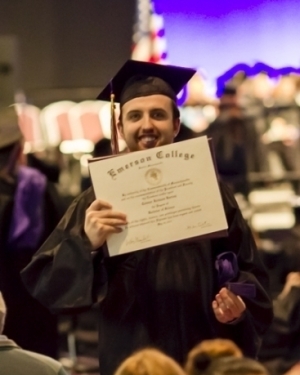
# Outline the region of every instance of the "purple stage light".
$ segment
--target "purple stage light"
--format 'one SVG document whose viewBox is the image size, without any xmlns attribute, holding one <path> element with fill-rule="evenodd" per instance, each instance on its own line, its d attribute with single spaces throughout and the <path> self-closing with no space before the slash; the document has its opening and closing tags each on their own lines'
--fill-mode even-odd
<svg viewBox="0 0 300 375">
<path fill-rule="evenodd" d="M 288 72 L 298 72 L 300 65 L 300 50 L 298 38 L 300 34 L 300 0 L 245 0 L 241 1 L 235 0 L 218 1 L 196 0 L 155 0 L 156 7 L 160 9 L 164 18 L 167 41 L 169 62 L 172 64 L 205 69 L 209 81 L 217 82 L 219 90 L 225 79 L 238 70 L 248 70 L 251 75 L 255 72 L 266 71 L 272 79 Z"/>
</svg>

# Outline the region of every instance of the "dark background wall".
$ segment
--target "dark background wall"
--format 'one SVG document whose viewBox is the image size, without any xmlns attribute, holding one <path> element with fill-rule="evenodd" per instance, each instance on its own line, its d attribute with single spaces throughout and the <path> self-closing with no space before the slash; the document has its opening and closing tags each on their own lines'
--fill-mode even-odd
<svg viewBox="0 0 300 375">
<path fill-rule="evenodd" d="M 16 36 L 17 44 L 17 86 L 33 96 L 45 95 L 45 92 L 60 88 L 67 89 L 96 87 L 101 88 L 106 84 L 108 80 L 130 56 L 130 52 L 135 5 L 135 0 L 0 0 L 0 36 L 7 35 Z"/>
</svg>

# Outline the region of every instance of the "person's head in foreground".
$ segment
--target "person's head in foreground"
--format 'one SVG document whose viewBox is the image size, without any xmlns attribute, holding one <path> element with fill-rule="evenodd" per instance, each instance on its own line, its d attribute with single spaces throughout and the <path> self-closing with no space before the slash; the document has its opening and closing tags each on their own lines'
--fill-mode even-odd
<svg viewBox="0 0 300 375">
<path fill-rule="evenodd" d="M 0 335 L 1 335 L 4 329 L 5 320 L 6 314 L 6 307 L 1 291 L 0 293 Z"/>
<path fill-rule="evenodd" d="M 194 70 L 180 67 L 168 66 L 130 60 L 126 63 L 112 80 L 110 85 L 105 88 L 97 98 L 101 100 L 109 100 L 112 92 L 114 95 L 115 101 L 120 103 L 120 115 L 117 127 L 120 134 L 127 144 L 129 151 L 137 151 L 169 144 L 173 142 L 180 129 L 179 111 L 176 102 L 176 96 L 194 74 Z"/>
<path fill-rule="evenodd" d="M 198 356 L 197 360 L 194 364 L 194 369 L 193 374 L 196 375 L 269 375 L 265 367 L 258 362 L 252 359 L 248 358 L 239 358 L 231 356 L 226 357 L 212 358 L 207 355 L 208 354 L 203 353 Z M 189 372 L 188 375 L 192 375 Z"/>
<path fill-rule="evenodd" d="M 236 344 L 230 340 L 224 339 L 214 339 L 210 340 L 205 340 L 196 346 L 189 352 L 187 360 L 185 367 L 187 374 L 192 375 L 197 375 L 198 373 L 197 362 L 197 358 L 200 358 L 200 363 L 203 358 L 203 354 L 208 356 L 209 358 L 214 359 L 224 357 L 234 357 L 239 358 L 243 357 L 242 352 Z"/>
<path fill-rule="evenodd" d="M 161 352 L 155 349 L 144 349 L 138 352 L 137 352 L 125 360 L 119 367 L 116 371 L 114 375 L 185 375 L 183 370 L 173 359 Z"/>
</svg>

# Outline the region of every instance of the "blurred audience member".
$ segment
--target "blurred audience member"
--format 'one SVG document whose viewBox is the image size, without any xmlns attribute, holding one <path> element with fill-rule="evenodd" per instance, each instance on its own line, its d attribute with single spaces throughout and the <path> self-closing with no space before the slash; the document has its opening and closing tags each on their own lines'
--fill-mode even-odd
<svg viewBox="0 0 300 375">
<path fill-rule="evenodd" d="M 272 154 L 275 154 L 279 160 L 281 165 L 280 169 L 291 172 L 295 172 L 300 171 L 300 164 L 299 159 L 300 155 L 299 142 L 300 133 L 299 128 L 292 124 L 287 122 L 284 118 L 280 117 L 275 117 L 272 121 L 269 128 L 262 136 L 262 142 L 267 145 L 267 149 L 269 153 L 269 163 L 271 172 L 276 173 L 276 164 L 272 167 Z M 298 183 L 294 181 L 294 188 L 298 194 Z"/>
<path fill-rule="evenodd" d="M 273 96 L 277 105 L 290 105 L 295 103 L 295 98 L 297 91 L 297 81 L 296 77 L 292 74 L 288 75 L 285 75 L 279 78 L 279 79 L 276 86 L 275 87 L 273 92 Z"/>
<path fill-rule="evenodd" d="M 57 318 L 30 296 L 21 282 L 20 272 L 30 261 L 33 254 L 49 235 L 59 220 L 62 213 L 59 204 L 54 202 L 49 191 L 46 176 L 35 169 L 19 165 L 22 154 L 23 141 L 14 107 L 0 108 L 0 287 L 10 312 L 8 316 L 5 328 L 5 334 L 15 341 L 25 349 L 56 357 L 57 353 Z"/>
<path fill-rule="evenodd" d="M 24 350 L 19 347 L 17 343 L 2 334 L 4 328 L 6 315 L 7 314 L 5 302 L 0 291 L 0 371 L 1 375 L 67 375 L 67 374 L 60 363 L 49 357 L 29 351 Z M 23 324 L 27 324 L 25 318 Z M 20 316 L 23 320 L 22 314 L 21 312 Z M 48 340 L 46 336 L 44 340 Z"/>
<path fill-rule="evenodd" d="M 188 127 L 186 125 L 182 124 L 181 124 L 180 129 L 178 134 L 174 140 L 174 142 L 179 142 L 194 138 L 196 137 L 196 133 Z"/>
<path fill-rule="evenodd" d="M 245 145 L 246 139 L 246 129 L 244 121 L 241 114 L 241 111 L 237 104 L 237 98 L 235 89 L 231 88 L 226 88 L 220 100 L 219 115 L 209 126 L 205 133 L 209 137 L 213 139 L 217 167 L 219 174 L 223 180 L 231 186 L 234 192 L 238 192 L 248 196 L 247 171 L 247 157 Z"/>
<path fill-rule="evenodd" d="M 252 87 L 252 94 L 255 99 L 259 100 L 265 105 L 269 105 L 274 102 L 273 101 L 272 97 L 274 96 L 274 91 L 276 86 L 274 85 L 274 81 L 270 79 L 266 73 L 262 72 L 251 78 L 250 79 Z"/>
<path fill-rule="evenodd" d="M 144 349 L 134 354 L 125 360 L 119 367 L 116 371 L 114 375 L 185 375 L 183 369 L 170 357 L 155 349 Z"/>
<path fill-rule="evenodd" d="M 269 232 L 269 236 L 276 236 L 276 238 L 266 238 L 262 239 L 256 234 L 256 242 L 260 252 L 261 258 L 269 274 L 270 282 L 270 288 L 272 299 L 276 299 L 281 292 L 286 282 L 286 279 L 289 273 L 294 272 L 298 272 L 300 269 L 300 208 L 296 200 L 293 209 L 295 217 L 295 225 L 290 229 L 280 233 L 281 232 L 275 231 Z"/>
<path fill-rule="evenodd" d="M 95 144 L 94 150 L 93 153 L 93 157 L 101 157 L 108 156 L 112 154 L 111 145 L 111 140 L 106 138 L 103 138 Z"/>
<path fill-rule="evenodd" d="M 300 276 L 300 272 L 292 272 L 287 277 L 286 282 L 282 291 L 274 302 L 274 321 L 264 337 L 262 347 L 259 355 L 261 360 L 269 370 L 272 375 L 281 375 L 288 371 L 300 361 Z"/>
<path fill-rule="evenodd" d="M 46 176 L 49 182 L 56 183 L 60 182 L 59 181 L 60 170 L 59 166 L 53 163 L 48 162 L 40 158 L 35 154 L 34 153 L 31 153 L 27 154 L 27 165 L 38 170 Z"/>
<path fill-rule="evenodd" d="M 94 147 L 93 155 L 92 155 L 94 158 L 99 157 L 103 157 L 111 155 L 112 153 L 111 147 L 111 143 L 110 139 L 104 138 L 103 138 L 97 142 Z M 91 186 L 91 180 L 89 175 L 87 176 L 82 176 L 81 181 L 81 191 L 83 191 L 87 189 Z"/>
<path fill-rule="evenodd" d="M 238 102 L 241 107 L 249 130 L 253 132 L 254 136 L 249 145 L 247 143 L 247 148 L 251 148 L 252 159 L 248 157 L 248 162 L 249 172 L 269 172 L 269 166 L 267 162 L 267 153 L 266 146 L 261 141 L 261 135 L 266 131 L 268 124 L 266 116 L 266 108 L 272 106 L 274 103 L 273 95 L 274 87 L 274 81 L 269 78 L 265 73 L 261 73 L 253 77 L 246 78 L 237 89 L 238 95 Z"/>
<path fill-rule="evenodd" d="M 56 221 L 61 218 L 73 200 L 74 196 L 67 194 L 61 194 L 59 188 L 59 182 L 61 170 L 59 163 L 60 162 L 47 160 L 46 158 L 39 157 L 39 155 L 32 153 L 26 155 L 27 165 L 32 168 L 36 169 L 46 176 L 47 180 L 47 192 L 46 199 L 48 199 L 50 204 L 54 205 L 56 213 Z"/>
</svg>

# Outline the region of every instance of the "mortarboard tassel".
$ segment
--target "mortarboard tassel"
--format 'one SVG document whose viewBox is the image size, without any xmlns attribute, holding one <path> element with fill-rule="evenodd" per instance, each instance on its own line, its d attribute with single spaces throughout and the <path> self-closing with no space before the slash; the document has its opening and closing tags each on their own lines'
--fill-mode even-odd
<svg viewBox="0 0 300 375">
<path fill-rule="evenodd" d="M 118 138 L 118 134 L 116 122 L 115 113 L 115 105 L 114 100 L 115 96 L 112 92 L 110 96 L 111 106 L 111 144 L 112 154 L 118 154 L 119 152 Z"/>
</svg>

